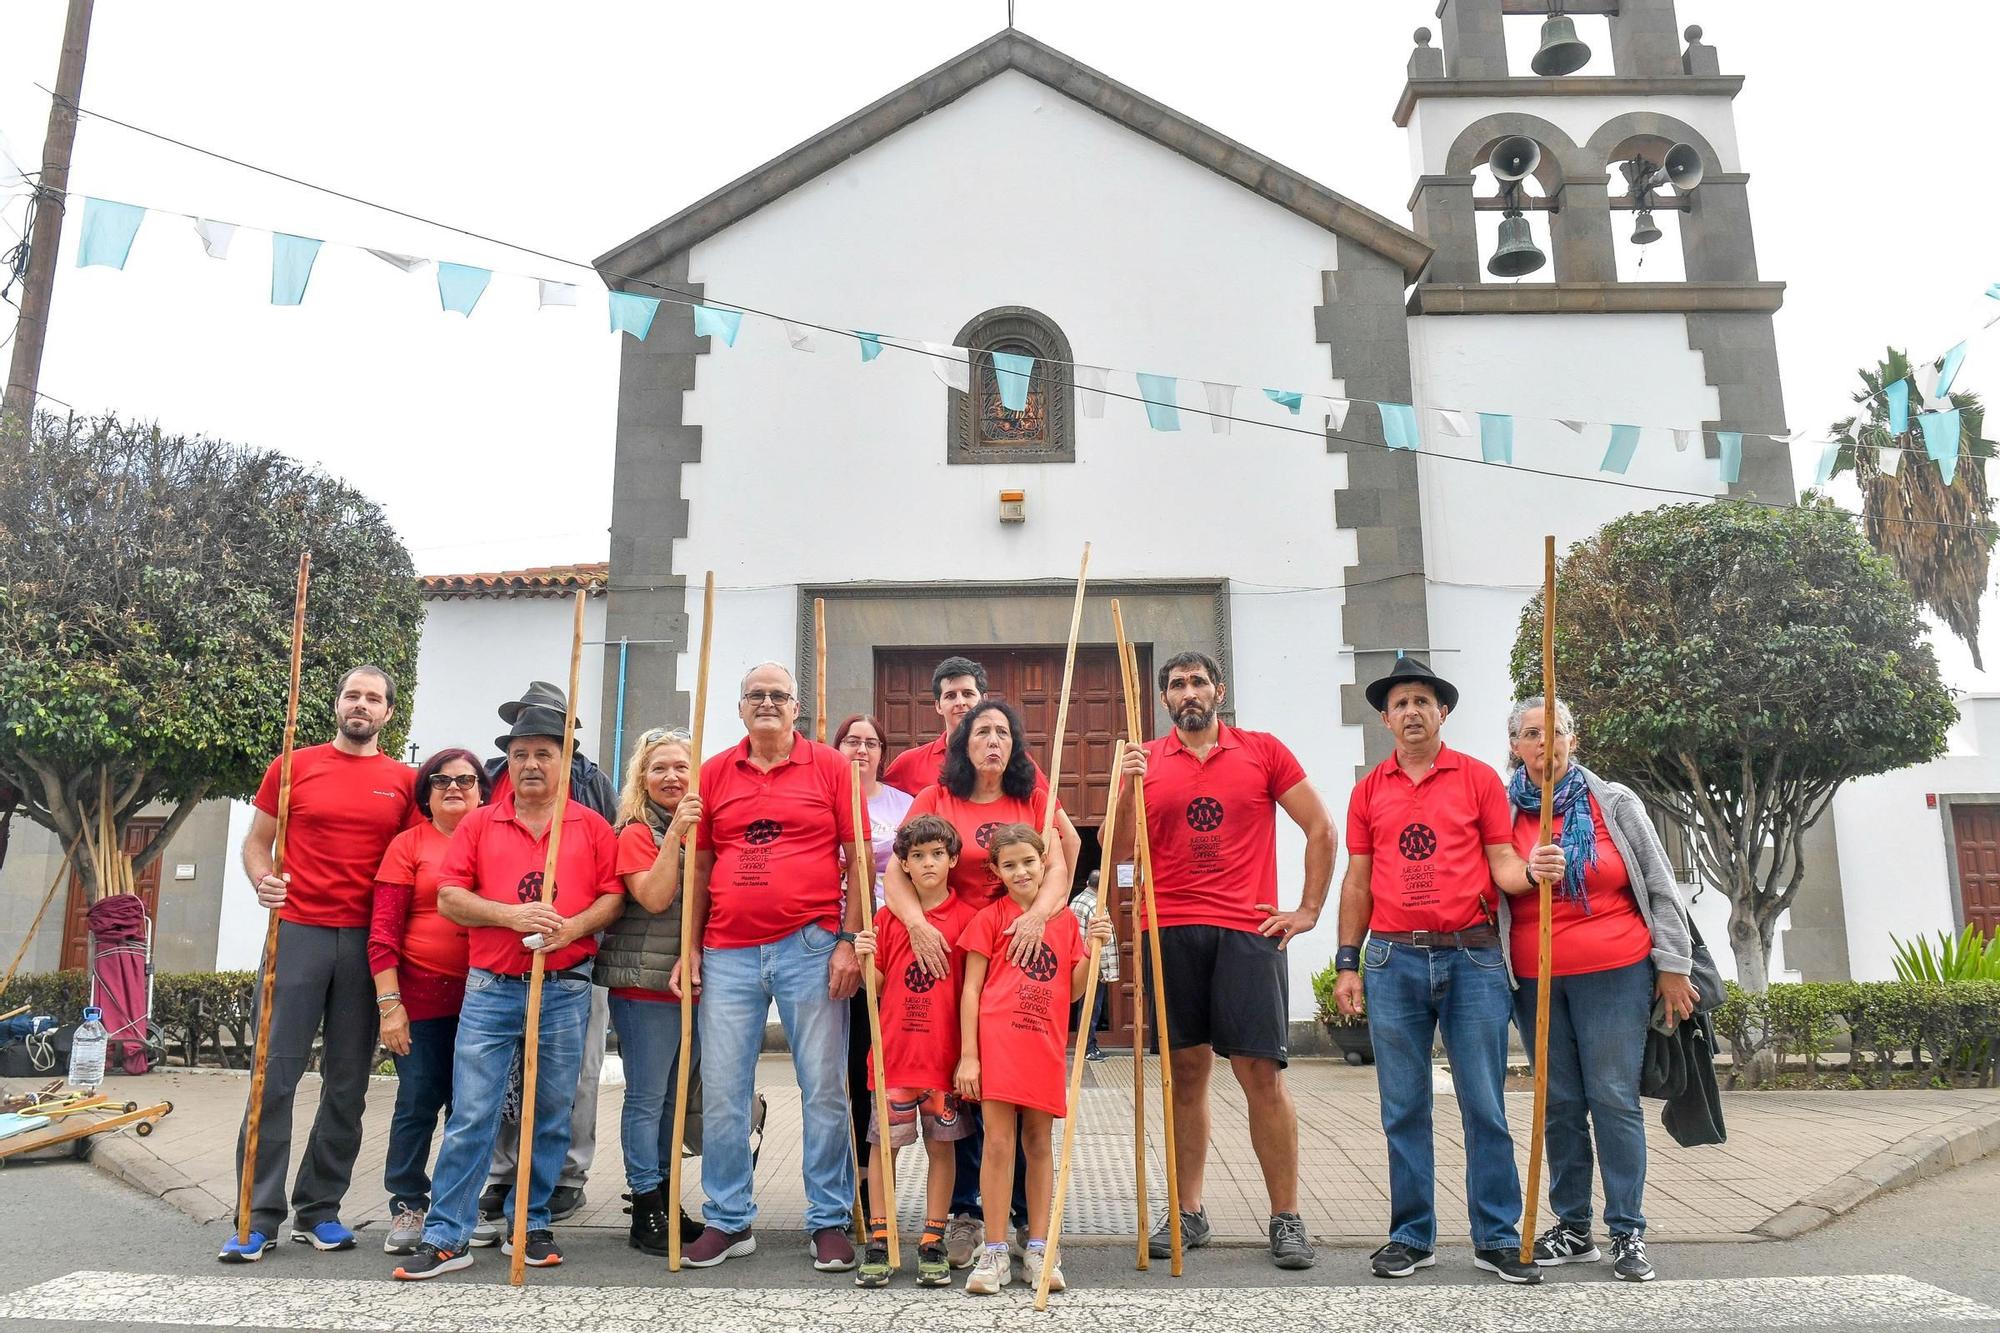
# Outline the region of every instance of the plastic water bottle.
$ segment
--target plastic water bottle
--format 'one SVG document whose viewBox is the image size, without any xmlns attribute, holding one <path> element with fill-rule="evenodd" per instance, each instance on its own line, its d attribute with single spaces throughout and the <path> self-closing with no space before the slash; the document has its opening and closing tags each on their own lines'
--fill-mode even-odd
<svg viewBox="0 0 2000 1333">
<path fill-rule="evenodd" d="M 104 1079 L 107 1032 L 101 1021 L 101 1010 L 95 1006 L 87 1006 L 83 1013 L 83 1020 L 73 1034 L 67 1082 L 70 1086 L 95 1091 Z"/>
</svg>

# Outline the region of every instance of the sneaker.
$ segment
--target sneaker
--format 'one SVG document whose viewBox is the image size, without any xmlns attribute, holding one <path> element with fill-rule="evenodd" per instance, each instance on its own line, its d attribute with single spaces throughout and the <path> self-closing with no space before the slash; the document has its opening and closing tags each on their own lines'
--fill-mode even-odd
<svg viewBox="0 0 2000 1333">
<path fill-rule="evenodd" d="M 1656 1273 L 1647 1257 L 1644 1236 L 1634 1233 L 1612 1237 L 1612 1246 L 1615 1278 L 1628 1281 L 1647 1282 L 1655 1279 Z"/>
<path fill-rule="evenodd" d="M 1433 1251 L 1417 1249 L 1392 1240 L 1371 1255 L 1371 1269 L 1374 1277 L 1390 1279 L 1408 1277 L 1420 1269 L 1435 1265 L 1435 1255 Z"/>
<path fill-rule="evenodd" d="M 1206 1246 L 1210 1243 L 1213 1233 L 1204 1207 L 1194 1212 L 1180 1212 L 1182 1250 L 1189 1250 Z M 1164 1218 L 1149 1238 L 1148 1247 L 1149 1255 L 1154 1258 L 1169 1258 L 1172 1252 L 1172 1235 L 1169 1221 Z"/>
<path fill-rule="evenodd" d="M 1549 1227 L 1536 1239 L 1533 1251 L 1534 1262 L 1541 1267 L 1552 1267 L 1575 1263 L 1598 1262 L 1602 1257 L 1587 1229 L 1578 1231 L 1559 1221 Z"/>
<path fill-rule="evenodd" d="M 417 1246 L 421 1242 L 426 1218 L 425 1214 L 406 1206 L 396 1210 L 383 1245 L 385 1254 L 406 1255 L 413 1254 Z"/>
<path fill-rule="evenodd" d="M 1502 1280 L 1510 1283 L 1532 1285 L 1541 1283 L 1543 1279 L 1542 1271 L 1534 1262 L 1525 1263 L 1520 1260 L 1518 1248 L 1478 1249 L 1474 1251 L 1474 1267 L 1497 1274 Z"/>
<path fill-rule="evenodd" d="M 563 1261 L 563 1253 L 554 1241 L 553 1231 L 546 1229 L 532 1229 L 527 1232 L 523 1256 L 523 1263 L 529 1267 L 551 1267 L 560 1265 Z M 501 1243 L 502 1253 L 511 1257 L 514 1253 L 513 1241 L 510 1237 Z"/>
<path fill-rule="evenodd" d="M 330 1220 L 317 1224 L 309 1230 L 294 1228 L 289 1239 L 296 1243 L 308 1244 L 320 1251 L 340 1251 L 354 1248 L 356 1244 L 355 1234 L 339 1222 Z"/>
<path fill-rule="evenodd" d="M 1006 1250 L 982 1247 L 966 1283 L 965 1289 L 968 1294 L 995 1294 L 1012 1281 L 1012 1264 Z"/>
<path fill-rule="evenodd" d="M 691 1245 L 699 1239 L 705 1229 L 703 1223 L 692 1218 L 683 1207 L 679 1215 L 679 1224 L 681 1241 L 683 1248 Z"/>
<path fill-rule="evenodd" d="M 889 1286 L 892 1270 L 889 1263 L 886 1242 L 878 1244 L 871 1242 L 866 1248 L 863 1258 L 856 1272 L 855 1284 L 860 1287 L 876 1288 Z"/>
<path fill-rule="evenodd" d="M 413 1255 L 395 1268 L 392 1275 L 396 1280 L 422 1280 L 470 1267 L 474 1261 L 470 1253 L 445 1249 L 423 1241 L 416 1248 Z"/>
<path fill-rule="evenodd" d="M 983 1220 L 971 1214 L 959 1214 L 950 1218 L 945 1229 L 945 1247 L 950 1269 L 964 1269 L 971 1266 L 983 1248 L 984 1238 Z"/>
<path fill-rule="evenodd" d="M 506 1215 L 500 1212 L 487 1213 L 482 1211 L 468 1242 L 468 1248 L 484 1248 L 499 1244 L 503 1231 L 512 1231 Z"/>
<path fill-rule="evenodd" d="M 822 1227 L 811 1234 L 807 1248 L 813 1259 L 813 1267 L 820 1271 L 847 1271 L 855 1267 L 856 1257 L 852 1243 L 845 1230 L 838 1227 Z"/>
<path fill-rule="evenodd" d="M 951 1268 L 946 1247 L 942 1242 L 919 1245 L 917 1268 L 917 1286 L 936 1287 L 949 1285 Z"/>
<path fill-rule="evenodd" d="M 552 1223 L 563 1221 L 571 1217 L 583 1207 L 586 1201 L 585 1189 L 580 1185 L 559 1185 L 552 1189 L 549 1200 L 549 1215 Z"/>
<path fill-rule="evenodd" d="M 1316 1253 L 1310 1242 L 1305 1225 L 1297 1213 L 1282 1212 L 1272 1215 L 1269 1222 L 1269 1248 L 1274 1265 L 1280 1269 L 1299 1270 L 1313 1267 L 1316 1262 Z"/>
<path fill-rule="evenodd" d="M 257 1263 L 276 1243 L 259 1231 L 249 1232 L 248 1243 L 239 1245 L 237 1233 L 232 1229 L 218 1256 L 219 1262 L 235 1264 Z"/>
<path fill-rule="evenodd" d="M 1085 1056 L 1086 1060 L 1092 1062 L 1100 1062 L 1106 1058 L 1106 1053 L 1100 1048 L 1095 1047 L 1087 1049 Z"/>
<path fill-rule="evenodd" d="M 702 1234 L 683 1252 L 683 1265 L 696 1268 L 714 1267 L 729 1258 L 749 1255 L 756 1250 L 756 1241 L 750 1229 L 734 1233 L 724 1232 L 712 1226 L 704 1227 Z"/>
<path fill-rule="evenodd" d="M 1046 1250 L 1042 1248 L 1030 1248 L 1025 1251 L 1023 1276 L 1025 1284 L 1038 1292 L 1045 1262 L 1048 1268 L 1049 1292 L 1062 1292 L 1066 1285 L 1058 1257 L 1052 1261 L 1048 1259 Z"/>
</svg>

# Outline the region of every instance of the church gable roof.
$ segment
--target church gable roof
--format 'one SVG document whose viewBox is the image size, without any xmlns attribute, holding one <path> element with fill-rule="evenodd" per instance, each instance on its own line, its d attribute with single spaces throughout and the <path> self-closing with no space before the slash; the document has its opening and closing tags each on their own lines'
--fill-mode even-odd
<svg viewBox="0 0 2000 1333">
<path fill-rule="evenodd" d="M 1413 281 L 1433 248 L 1413 231 L 1258 153 L 1021 32 L 1009 28 L 993 36 L 599 257 L 594 266 L 604 274 L 642 275 L 1007 70 L 1016 70 L 1323 228 L 1392 260 Z"/>
</svg>

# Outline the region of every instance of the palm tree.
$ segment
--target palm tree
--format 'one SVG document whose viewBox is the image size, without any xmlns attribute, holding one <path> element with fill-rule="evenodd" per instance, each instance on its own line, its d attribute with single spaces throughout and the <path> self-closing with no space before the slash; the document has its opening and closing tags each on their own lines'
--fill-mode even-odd
<svg viewBox="0 0 2000 1333">
<path fill-rule="evenodd" d="M 1853 469 L 1862 494 L 1864 531 L 1873 548 L 1891 560 L 1919 600 L 1969 647 L 1975 666 L 1984 669 L 1978 644 L 1979 602 L 1987 583 L 1991 552 L 2000 528 L 1993 520 L 1983 461 L 1996 453 L 1995 442 L 1983 439 L 1983 406 L 1974 394 L 1955 393 L 1928 405 L 1912 381 L 1909 430 L 1892 435 L 1885 396 L 1886 386 L 1911 378 L 1912 368 L 1906 353 L 1890 347 L 1876 369 L 1859 371 L 1866 390 L 1853 398 L 1863 410 L 1830 428 L 1840 446 L 1833 475 Z M 1945 484 L 1940 468 L 1929 463 L 1915 419 L 1920 411 L 1960 410 L 1959 466 L 1952 484 Z M 1890 471 L 1882 467 L 1882 450 L 1893 450 Z"/>
</svg>

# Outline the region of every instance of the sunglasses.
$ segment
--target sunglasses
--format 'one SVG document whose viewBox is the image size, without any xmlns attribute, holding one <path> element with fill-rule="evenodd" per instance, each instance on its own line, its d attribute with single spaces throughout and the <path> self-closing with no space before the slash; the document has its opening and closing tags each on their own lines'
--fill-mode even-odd
<svg viewBox="0 0 2000 1333">
<path fill-rule="evenodd" d="M 434 773 L 429 776 L 428 782 L 431 789 L 441 791 L 451 787 L 470 789 L 476 786 L 479 780 L 478 776 L 473 774 L 450 775 L 442 773 Z"/>
</svg>

